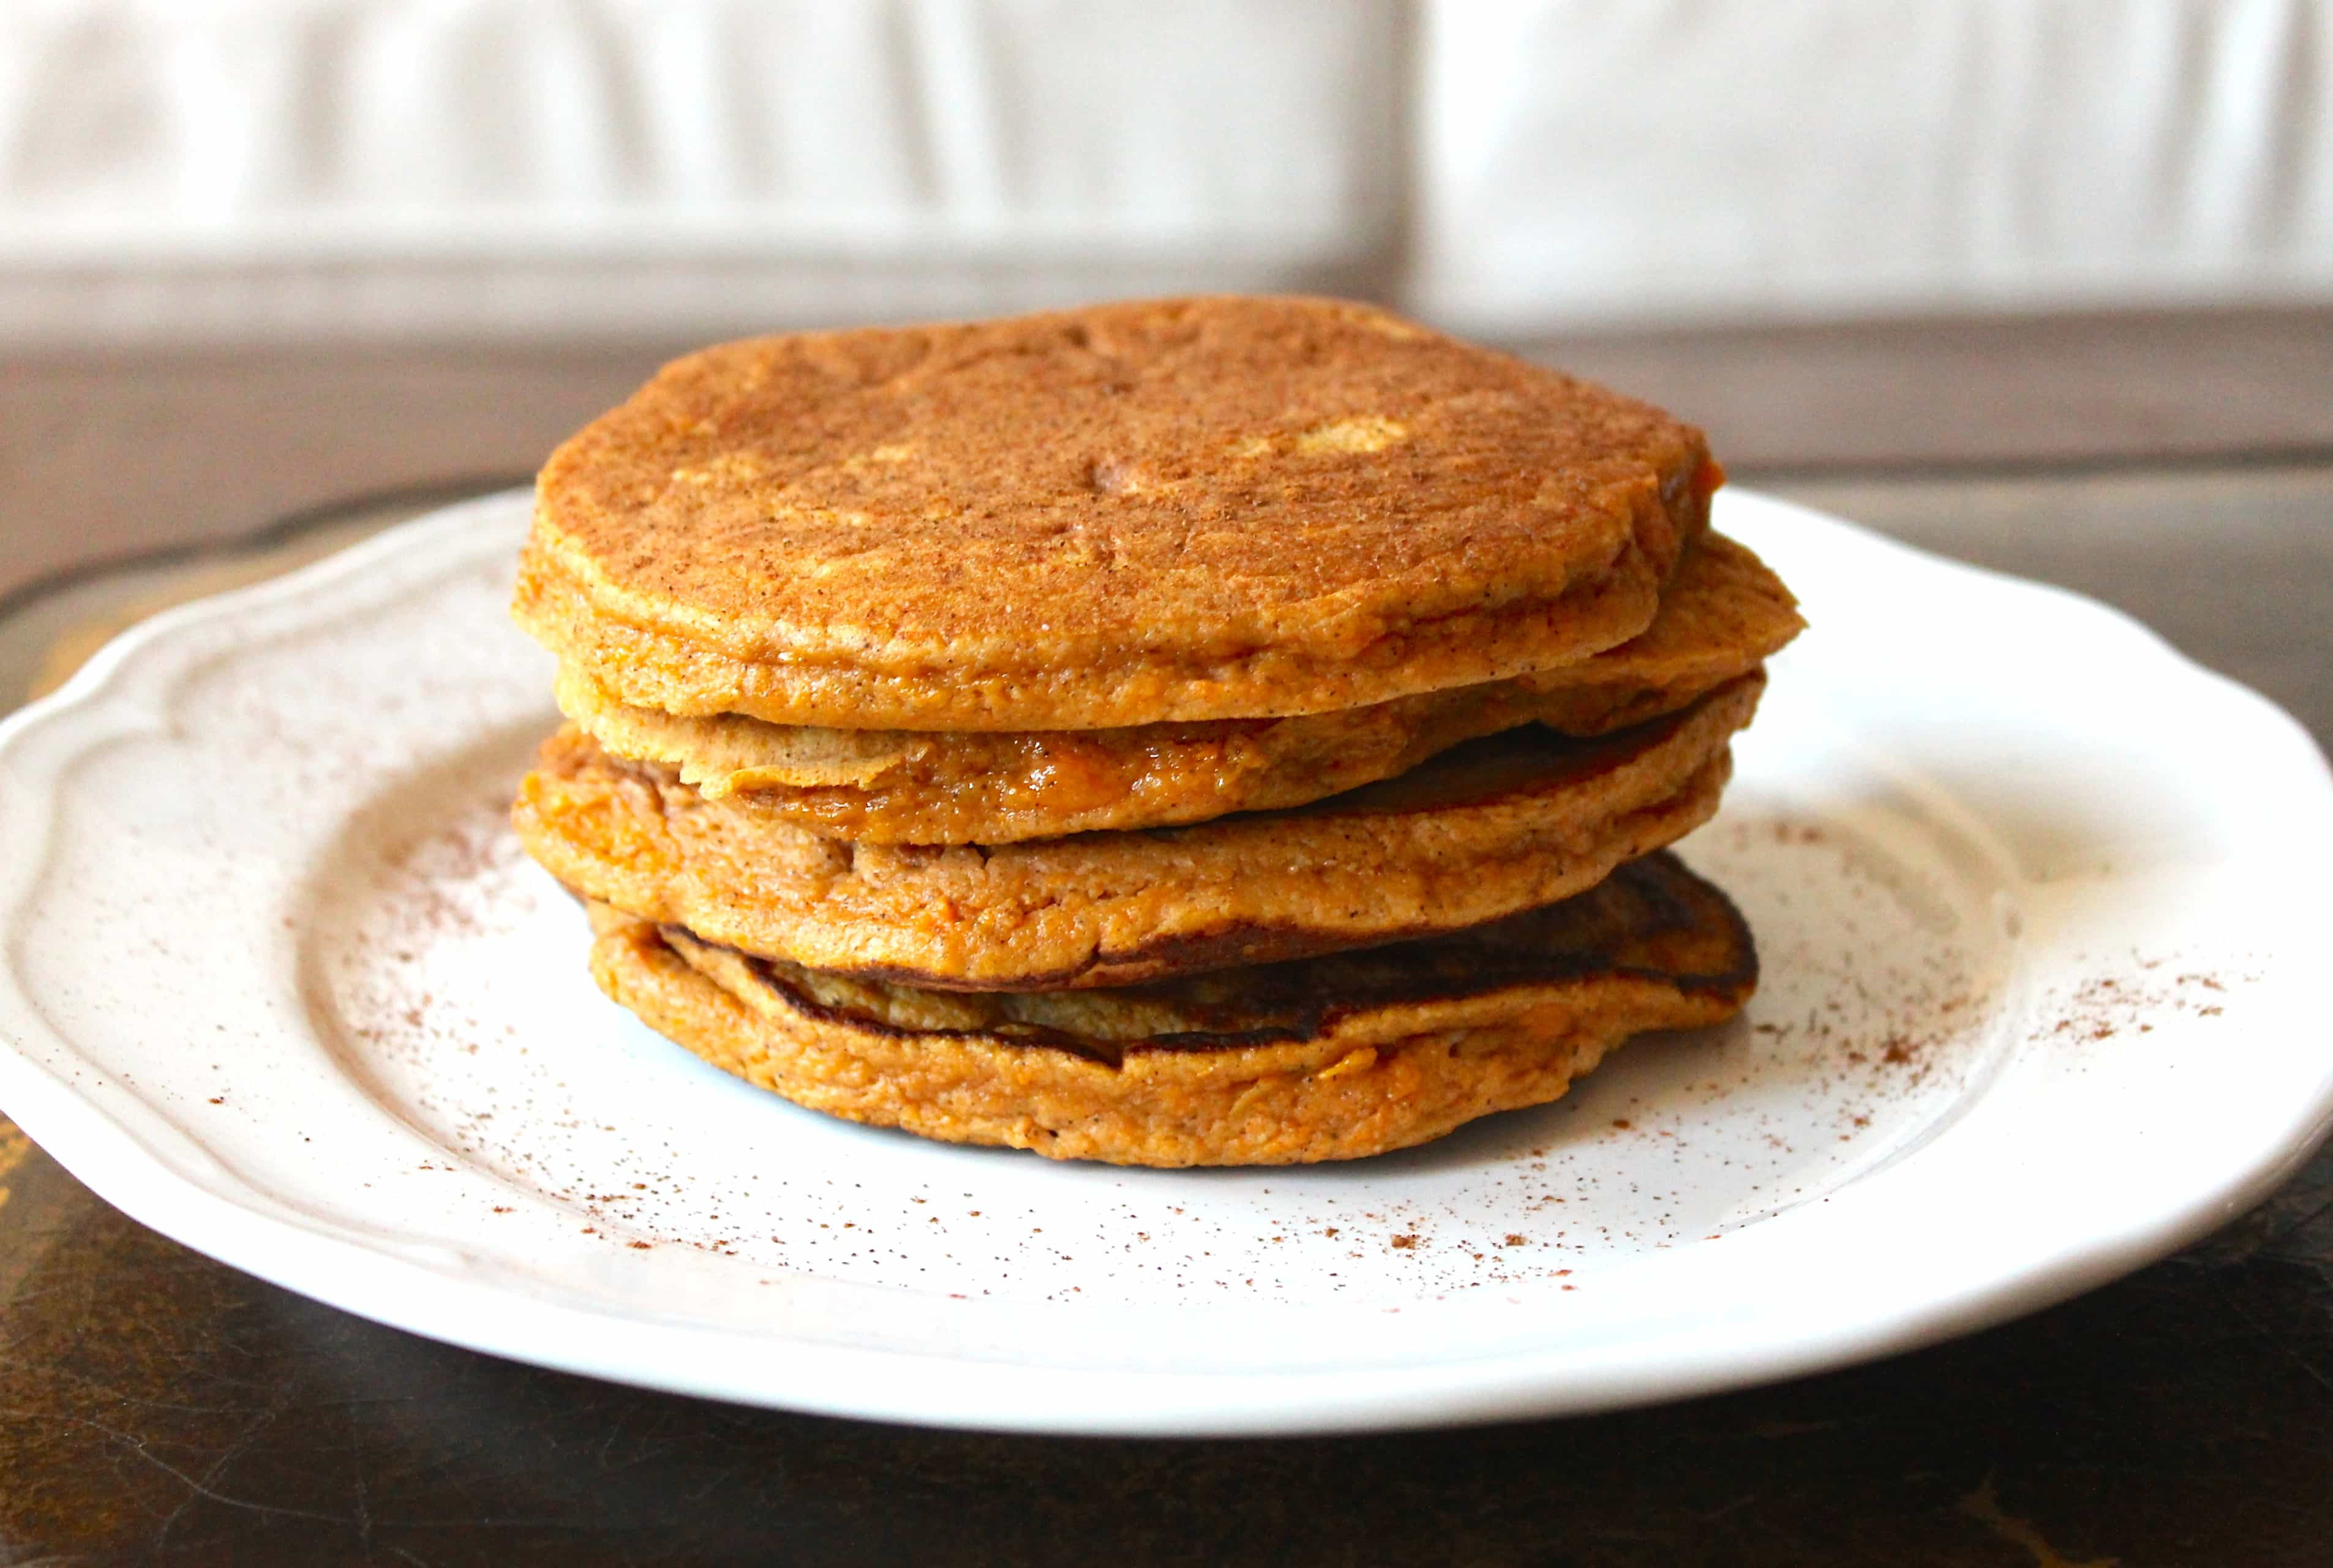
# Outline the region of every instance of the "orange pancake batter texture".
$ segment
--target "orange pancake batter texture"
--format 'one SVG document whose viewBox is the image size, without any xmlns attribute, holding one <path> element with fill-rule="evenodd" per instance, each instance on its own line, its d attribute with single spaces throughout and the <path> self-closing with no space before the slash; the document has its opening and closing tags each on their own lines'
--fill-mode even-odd
<svg viewBox="0 0 2333 1568">
<path fill-rule="evenodd" d="M 1130 1164 L 1247 1164 L 1358 1157 L 1429 1140 L 1481 1114 L 1551 1100 L 1631 1032 L 1721 1021 L 1755 985 L 1751 937 L 1726 900 L 1664 850 L 1713 814 L 1771 655 L 1801 627 L 1790 594 L 1750 551 L 1706 528 L 1719 472 L 1700 433 L 1641 403 L 1356 304 L 1326 300 L 1217 298 L 1125 303 L 989 322 L 797 335 L 723 345 L 681 359 L 556 451 L 542 472 L 514 613 L 558 658 L 562 725 L 521 787 L 514 817 L 526 847 L 593 912 L 592 972 L 608 993 L 686 1048 L 806 1106 L 935 1137 Z"/>
</svg>

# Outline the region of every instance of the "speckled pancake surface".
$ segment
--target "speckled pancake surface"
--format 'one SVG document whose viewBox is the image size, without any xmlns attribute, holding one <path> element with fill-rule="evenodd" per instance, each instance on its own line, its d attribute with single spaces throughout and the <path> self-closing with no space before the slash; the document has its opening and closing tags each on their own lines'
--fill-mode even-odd
<svg viewBox="0 0 2333 1568">
<path fill-rule="evenodd" d="M 767 809 L 819 836 L 871 844 L 1003 844 L 1087 831 L 1175 826 L 1240 811 L 1290 808 L 1397 774 L 1462 741 L 1531 722 L 1577 736 L 1605 733 L 1675 710 L 1754 668 L 1802 626 L 1791 594 L 1749 550 L 1714 533 L 1691 545 L 1666 588 L 1653 626 L 1622 646 L 1544 674 L 1426 693 L 1343 712 L 1274 720 L 1228 720 L 1085 731 L 939 733 L 775 725 L 738 715 L 681 716 L 621 704 L 581 670 L 562 670 L 558 696 L 565 713 L 614 755 L 667 764 L 710 798 L 750 790 Z"/>
<path fill-rule="evenodd" d="M 1361 1157 L 1429 1141 L 1479 1115 L 1552 1101 L 1627 1037 L 1647 1029 L 1708 1026 L 1733 1016 L 1755 988 L 1757 959 L 1747 930 L 1727 899 L 1665 853 L 1634 862 L 1580 896 L 1462 932 L 1353 953 L 1245 968 L 1109 992 L 961 995 L 856 980 L 749 957 L 602 905 L 594 908 L 593 974 L 603 990 L 650 1026 L 715 1065 L 815 1110 L 938 1139 L 1018 1147 L 1052 1157 L 1157 1166 L 1277 1164 Z"/>
<path fill-rule="evenodd" d="M 780 723 L 841 728 L 1029 731 L 1323 712 L 1566 665 L 1644 631 L 1683 543 L 1703 526 L 1717 473 L 1700 433 L 1641 403 L 1357 305 L 1320 300 L 1221 298 L 1131 303 L 980 323 L 796 335 L 723 345 L 683 359 L 561 447 L 544 467 L 514 606 L 523 626 L 623 703 L 685 714 L 737 712 Z"/>
<path fill-rule="evenodd" d="M 761 956 L 939 989 L 1012 990 L 1109 986 L 1459 929 L 1582 892 L 1626 862 L 1668 844 L 1712 816 L 1730 767 L 1729 739 L 1752 714 L 1764 678 L 1753 674 L 1720 689 L 1682 712 L 1597 740 L 1567 739 L 1533 725 L 1466 743 L 1397 778 L 1285 812 L 1246 813 L 1185 828 L 1090 834 L 999 846 L 868 846 L 820 838 L 738 795 L 710 801 L 666 770 L 615 760 L 571 725 L 551 739 L 522 787 L 513 817 L 529 852 L 571 888 L 636 915 Z"/>
</svg>

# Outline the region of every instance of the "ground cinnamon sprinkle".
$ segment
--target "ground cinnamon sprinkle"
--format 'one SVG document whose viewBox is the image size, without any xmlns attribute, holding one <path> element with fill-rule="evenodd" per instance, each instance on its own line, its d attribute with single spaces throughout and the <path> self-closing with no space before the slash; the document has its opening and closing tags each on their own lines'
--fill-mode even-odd
<svg viewBox="0 0 2333 1568">
<path fill-rule="evenodd" d="M 2155 1019 L 2167 1014 L 2210 1018 L 2224 1016 L 2224 1007 L 2210 997 L 2227 994 L 2232 976 L 2201 971 L 2174 971 L 2167 979 L 2159 978 L 2171 961 L 2160 958 L 2137 961 L 2135 974 L 2097 976 L 2044 999 L 2042 1037 L 2086 1041 L 2105 1041 L 2126 1030 L 2143 1034 L 2154 1031 Z"/>
<path fill-rule="evenodd" d="M 631 1250 L 682 1246 L 781 1268 L 980 1296 L 1064 1299 L 1159 1292 L 1321 1300 L 1347 1293 L 1566 1286 L 1607 1254 L 1695 1243 L 1831 1190 L 1929 1123 L 1993 1053 L 2093 1050 L 2235 1005 L 2242 964 L 2207 964 L 2200 955 L 2097 955 L 2058 991 L 2017 995 L 1987 944 L 1988 923 L 1927 923 L 1896 867 L 1844 831 L 1754 819 L 1713 828 L 1704 851 L 1711 873 L 1759 898 L 1770 984 L 1752 1018 L 1730 1036 L 1650 1046 L 1648 1078 L 1617 1079 L 1502 1142 L 1463 1186 L 1430 1199 L 1368 1184 L 1340 1200 L 1330 1186 L 1290 1202 L 1259 1188 L 1263 1211 L 1231 1218 L 1130 1185 L 1091 1209 L 1032 1211 L 990 1190 L 861 1191 L 819 1180 L 757 1196 L 709 1178 L 652 1114 L 607 1102 L 572 1052 L 537 1035 L 496 983 L 540 925 L 572 913 L 529 879 L 494 812 L 484 802 L 387 846 L 372 865 L 380 885 L 342 931 L 313 932 L 336 956 L 327 977 L 352 1051 L 453 1153 L 570 1209 L 567 1233 Z M 1697 1203 L 1714 1181 L 1743 1200 L 1723 1226 Z"/>
</svg>

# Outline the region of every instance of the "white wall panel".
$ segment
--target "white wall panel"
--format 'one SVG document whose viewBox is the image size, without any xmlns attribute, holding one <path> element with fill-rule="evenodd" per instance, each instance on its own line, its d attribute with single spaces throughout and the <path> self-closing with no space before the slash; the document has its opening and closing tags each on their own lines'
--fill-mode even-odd
<svg viewBox="0 0 2333 1568">
<path fill-rule="evenodd" d="M 300 337 L 689 338 L 774 325 L 1010 309 L 1101 295 L 1210 288 L 1309 288 L 1386 293 L 1457 328 L 1526 338 L 1587 327 L 1754 322 L 2008 311 L 2333 301 L 2333 0 L 18 0 L 0 5 L 0 343 Z"/>
<path fill-rule="evenodd" d="M 41 336 L 303 330 L 686 330 L 907 311 L 996 309 L 1140 286 L 1263 287 L 1330 283 L 1381 259 L 1399 228 L 1393 0 L 684 0 L 552 4 L 542 0 L 34 0 L 0 8 L 0 333 Z"/>
<path fill-rule="evenodd" d="M 1828 319 L 1867 313 L 2322 300 L 2333 296 L 2333 4 L 2312 0 L 1429 0 L 1423 29 L 1416 300 L 1434 314 L 1477 329 L 1529 334 L 1591 322 Z"/>
</svg>

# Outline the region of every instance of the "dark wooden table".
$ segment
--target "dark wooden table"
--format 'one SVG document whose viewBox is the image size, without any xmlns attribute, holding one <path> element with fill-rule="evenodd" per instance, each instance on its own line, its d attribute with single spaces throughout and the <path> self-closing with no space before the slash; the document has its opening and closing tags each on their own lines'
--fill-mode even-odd
<svg viewBox="0 0 2333 1568">
<path fill-rule="evenodd" d="M 1926 1352 L 1790 1384 L 1644 1411 L 1492 1429 L 1296 1441 L 1103 1441 L 949 1434 L 735 1409 L 519 1367 L 373 1325 L 226 1269 L 119 1216 L 0 1122 L 0 1563 L 509 1563 L 754 1562 L 1336 1563 L 2310 1564 L 2333 1564 L 2333 1154 L 2322 1155 L 2271 1201 L 2202 1246 L 2061 1307 Z M 2260 687 L 2333 740 L 2333 462 L 1767 476 L 1780 487 L 1955 555 L 2080 588 L 2133 610 L 2198 657 Z M 205 555 L 34 587 L 0 606 L 0 681 L 56 673 L 101 627 L 196 584 L 219 586 L 409 510 L 392 502 L 311 518 L 252 556 Z"/>
</svg>

